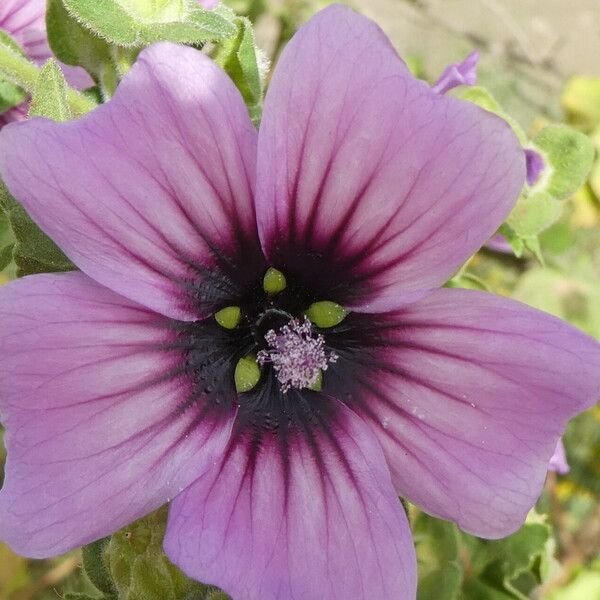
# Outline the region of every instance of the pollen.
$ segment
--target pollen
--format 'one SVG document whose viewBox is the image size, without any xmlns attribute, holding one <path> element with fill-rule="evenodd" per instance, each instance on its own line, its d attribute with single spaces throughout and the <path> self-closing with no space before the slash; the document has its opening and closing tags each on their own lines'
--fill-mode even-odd
<svg viewBox="0 0 600 600">
<path fill-rule="evenodd" d="M 306 316 L 303 320 L 293 319 L 277 331 L 271 329 L 266 333 L 265 338 L 269 349 L 261 350 L 257 355 L 257 362 L 261 365 L 271 364 L 281 385 L 283 394 L 293 388 L 299 389 L 306 388 L 317 389 L 316 386 L 322 377 L 322 373 L 327 370 L 330 364 L 334 363 L 338 360 L 338 356 L 335 352 L 326 350 L 324 337 L 314 332 L 311 321 Z"/>
</svg>

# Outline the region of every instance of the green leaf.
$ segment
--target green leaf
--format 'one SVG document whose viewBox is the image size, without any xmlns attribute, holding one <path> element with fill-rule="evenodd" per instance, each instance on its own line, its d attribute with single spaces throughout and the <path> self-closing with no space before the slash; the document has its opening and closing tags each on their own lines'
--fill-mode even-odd
<svg viewBox="0 0 600 600">
<path fill-rule="evenodd" d="M 496 589 L 488 584 L 477 579 L 472 579 L 467 581 L 463 589 L 463 598 L 470 600 L 514 600 L 513 596 L 507 592 Z"/>
<path fill-rule="evenodd" d="M 444 287 L 453 288 L 471 289 L 476 290 L 491 291 L 490 288 L 486 282 L 472 273 L 466 272 L 461 272 L 446 283 Z"/>
<path fill-rule="evenodd" d="M 591 170 L 595 155 L 594 143 L 585 135 L 565 126 L 547 126 L 533 140 L 534 145 L 539 149 L 550 169 L 547 178 L 543 177 L 539 184 L 534 188 L 543 187 L 544 191 L 559 201 L 569 197 L 582 186 Z"/>
<path fill-rule="evenodd" d="M 214 589 L 215 590 L 210 590 L 206 593 L 205 598 L 205 600 L 230 600 L 230 597 L 225 593 L 220 590 Z M 188 599 L 192 600 L 192 598 Z M 199 597 L 198 600 L 200 600 Z"/>
<path fill-rule="evenodd" d="M 105 555 L 112 579 L 117 591 L 119 600 L 189 600 L 193 599 L 204 600 L 215 588 L 203 585 L 186 577 L 182 572 L 169 562 L 162 549 L 162 541 L 164 536 L 168 507 L 164 507 L 147 517 L 136 522 L 113 535 L 105 550 Z"/>
<path fill-rule="evenodd" d="M 571 322 L 591 335 L 600 337 L 600 286 L 595 278 L 585 273 L 565 273 L 549 267 L 544 269 L 540 268 L 531 269 L 522 275 L 513 293 L 513 297 L 539 309 Z"/>
<path fill-rule="evenodd" d="M 255 122 L 260 120 L 262 106 L 263 88 L 260 64 L 261 60 L 259 51 L 256 46 L 254 33 L 251 22 L 245 17 L 238 17 L 235 22 L 237 27 L 237 36 L 219 46 L 214 54 L 214 59 L 230 76 L 242 94 L 252 117 Z"/>
<path fill-rule="evenodd" d="M 83 67 L 103 89 L 108 88 L 113 91 L 116 86 L 115 64 L 111 48 L 107 42 L 82 26 L 66 9 L 62 0 L 48 0 L 46 19 L 49 44 L 56 57 L 65 64 Z"/>
<path fill-rule="evenodd" d="M 96 0 L 63 0 L 65 7 L 71 15 L 87 29 L 111 43 L 127 47 L 141 47 L 157 41 L 166 40 L 182 43 L 199 44 L 209 41 L 220 41 L 235 36 L 236 32 L 235 26 L 219 12 L 203 10 L 195 0 L 162 0 L 149 4 L 131 0 L 105 0 L 101 3 Z"/>
<path fill-rule="evenodd" d="M 14 84 L 10 82 L 0 79 L 0 113 L 7 111 L 9 109 L 19 105 L 25 101 L 27 97 L 26 92 Z"/>
<path fill-rule="evenodd" d="M 527 600 L 532 589 L 541 583 L 540 563 L 547 558 L 548 544 L 552 537 L 550 526 L 532 512 L 527 521 L 519 531 L 505 539 L 490 541 L 477 538 L 461 533 L 461 542 L 464 548 L 463 552 L 467 555 L 470 574 L 464 586 L 467 599 L 512 599 Z"/>
<path fill-rule="evenodd" d="M 512 250 L 516 257 L 520 258 L 522 256 L 525 249 L 525 245 L 522 238 L 518 237 L 516 233 L 504 222 L 499 229 L 499 233 L 504 236 L 511 246 Z"/>
<path fill-rule="evenodd" d="M 68 271 L 76 268 L 58 247 L 31 219 L 23 208 L 10 194 L 3 184 L 0 188 L 0 204 L 8 219 L 16 241 L 13 248 L 13 256 L 17 269 L 17 277 L 36 273 Z M 59 121 L 71 118 L 71 111 L 67 100 L 65 79 L 57 64 L 51 58 L 40 71 L 30 110 L 30 115 L 43 116 Z"/>
<path fill-rule="evenodd" d="M 542 261 L 539 235 L 557 222 L 564 210 L 564 204 L 560 201 L 571 196 L 584 182 L 591 169 L 595 153 L 592 141 L 584 135 L 564 126 L 550 126 L 543 129 L 533 141 L 534 146 L 543 156 L 546 166 L 539 182 L 532 187 L 525 186 L 517 203 L 505 223 L 511 234 L 507 236 L 518 256 L 523 247 L 527 247 Z M 513 244 L 514 238 L 520 240 L 518 247 Z"/>
<path fill-rule="evenodd" d="M 91 596 L 87 594 L 78 592 L 67 592 L 62 596 L 63 600 L 113 600 L 109 597 L 103 596 L 99 598 L 95 596 Z"/>
<path fill-rule="evenodd" d="M 2 29 L 0 29 L 0 43 L 7 47 L 12 51 L 25 57 L 25 53 L 18 43 L 5 31 Z"/>
<path fill-rule="evenodd" d="M 85 546 L 82 549 L 83 568 L 87 576 L 97 589 L 110 597 L 116 596 L 116 589 L 112 581 L 106 560 L 105 554 L 110 540 L 109 538 L 104 538 Z"/>
<path fill-rule="evenodd" d="M 9 109 L 19 105 L 27 99 L 27 92 L 13 82 L 0 78 L 0 114 Z M 4 30 L 0 29 L 0 44 L 20 56 L 25 57 L 24 53 L 20 46 Z"/>
<path fill-rule="evenodd" d="M 461 99 L 469 101 L 492 113 L 496 114 L 506 121 L 511 127 L 522 145 L 527 144 L 527 137 L 521 127 L 516 120 L 506 113 L 488 90 L 480 86 L 471 86 L 460 88 L 456 93 Z"/>
<path fill-rule="evenodd" d="M 442 567 L 458 558 L 459 538 L 458 531 L 455 525 L 449 522 L 435 518 L 421 512 L 415 521 L 413 527 L 413 533 L 418 552 L 419 561 L 434 568 Z"/>
<path fill-rule="evenodd" d="M 461 586 L 463 575 L 461 567 L 457 564 L 449 564 L 430 573 L 419 580 L 417 596 L 417 600 L 455 600 L 458 596 Z"/>
<path fill-rule="evenodd" d="M 0 271 L 2 271 L 10 264 L 13 259 L 13 256 L 15 244 L 11 243 L 0 250 Z"/>
<path fill-rule="evenodd" d="M 38 69 L 36 65 L 30 62 L 21 48 L 6 32 L 0 29 L 0 80 L 9 82 L 26 90 L 31 92 L 35 85 L 37 79 Z"/>
<path fill-rule="evenodd" d="M 460 589 L 463 577 L 462 565 L 459 560 L 459 536 L 456 526 L 448 522 L 431 517 L 420 512 L 413 525 L 413 533 L 416 545 L 420 576 L 417 596 L 418 600 L 454 600 L 457 596 Z"/>
<path fill-rule="evenodd" d="M 17 269 L 17 276 L 20 277 L 31 274 L 49 272 L 71 271 L 76 268 L 52 240 L 48 238 L 30 218 L 22 207 L 10 194 L 4 185 L 0 185 L 0 205 L 7 216 L 16 241 L 13 250 L 13 256 Z"/>
<path fill-rule="evenodd" d="M 49 59 L 45 64 L 40 71 L 35 91 L 32 97 L 29 113 L 29 117 L 38 116 L 46 117 L 56 121 L 66 121 L 72 118 L 72 112 L 67 99 L 67 85 L 63 73 L 55 60 Z"/>
<path fill-rule="evenodd" d="M 508 225 L 517 236 L 523 239 L 534 237 L 538 235 L 557 221 L 563 212 L 563 204 L 547 193 L 543 191 L 536 193 L 530 193 L 526 190 L 521 196 L 513 210 L 506 221 Z"/>
</svg>

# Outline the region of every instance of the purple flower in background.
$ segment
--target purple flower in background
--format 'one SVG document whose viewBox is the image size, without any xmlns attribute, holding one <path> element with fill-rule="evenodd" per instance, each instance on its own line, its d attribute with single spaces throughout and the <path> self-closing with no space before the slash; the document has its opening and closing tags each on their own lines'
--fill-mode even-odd
<svg viewBox="0 0 600 600">
<path fill-rule="evenodd" d="M 562 475 L 569 473 L 570 467 L 568 463 L 564 446 L 562 440 L 559 440 L 556 446 L 555 451 L 550 460 L 548 469 Z"/>
<path fill-rule="evenodd" d="M 46 5 L 46 0 L 0 0 L 0 28 L 7 32 L 22 48 L 30 59 L 40 65 L 52 56 L 47 40 L 45 19 Z M 61 65 L 70 84 L 82 89 L 94 83 L 83 69 Z M 0 126 L 8 122 L 26 119 L 27 111 L 27 104 L 14 108 L 0 115 Z"/>
<path fill-rule="evenodd" d="M 527 174 L 526 178 L 528 185 L 532 186 L 536 184 L 540 177 L 545 167 L 545 162 L 541 155 L 536 151 L 532 149 L 525 149 L 526 164 Z"/>
<path fill-rule="evenodd" d="M 208 10 L 214 9 L 219 3 L 219 0 L 198 0 L 199 4 Z"/>
<path fill-rule="evenodd" d="M 477 65 L 480 55 L 478 50 L 474 50 L 462 62 L 449 65 L 444 71 L 440 77 L 432 87 L 433 91 L 440 94 L 444 94 L 454 88 L 463 85 L 475 85 L 477 78 Z"/>
<path fill-rule="evenodd" d="M 0 402 L 8 450 L 5 486 L 0 493 L 0 537 L 20 553 L 36 557 L 53 555 L 101 538 L 172 499 L 165 543 L 166 554 L 190 576 L 222 587 L 237 600 L 416 598 L 416 563 L 408 523 L 397 494 L 479 536 L 494 538 L 516 531 L 540 493 L 549 460 L 567 420 L 600 397 L 600 348 L 593 340 L 555 318 L 509 300 L 474 291 L 439 288 L 494 232 L 510 211 L 526 178 L 523 152 L 507 124 L 473 105 L 437 93 L 412 77 L 378 26 L 345 8 L 333 5 L 313 18 L 286 47 L 272 80 L 258 134 L 234 85 L 210 59 L 193 49 L 163 43 L 144 50 L 110 102 L 78 121 L 57 123 L 36 119 L 4 128 L 0 136 L 0 170 L 11 191 L 82 272 L 31 276 L 0 289 L 2 394 Z M 343 316 L 329 327 L 306 322 L 303 315 L 319 301 L 344 306 Z M 249 360 L 260 377 L 237 392 L 237 369 Z M 278 271 L 277 286 L 263 279 Z"/>
</svg>

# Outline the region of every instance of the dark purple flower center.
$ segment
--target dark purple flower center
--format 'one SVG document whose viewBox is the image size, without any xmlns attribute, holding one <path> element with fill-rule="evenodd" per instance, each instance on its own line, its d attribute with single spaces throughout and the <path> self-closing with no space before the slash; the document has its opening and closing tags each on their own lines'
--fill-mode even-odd
<svg viewBox="0 0 600 600">
<path fill-rule="evenodd" d="M 265 276 L 270 269 L 256 243 L 250 241 L 241 248 L 216 254 L 214 267 L 202 271 L 198 285 L 192 279 L 183 286 L 184 301 L 211 316 L 195 322 L 178 322 L 174 324 L 174 347 L 180 356 L 177 371 L 187 374 L 191 390 L 181 410 L 198 410 L 198 423 L 210 414 L 220 413 L 226 416 L 237 410 L 236 435 L 250 435 L 258 443 L 267 432 L 278 437 L 284 446 L 290 435 L 314 436 L 317 430 L 328 431 L 341 402 L 351 407 L 360 403 L 361 377 L 379 365 L 378 350 L 386 342 L 379 327 L 381 318 L 351 312 L 339 323 L 323 329 L 312 324 L 310 334 L 297 331 L 289 324 L 295 320 L 303 321 L 308 308 L 319 302 L 335 303 L 341 307 L 351 305 L 356 294 L 363 293 L 360 283 L 348 280 L 348 268 L 326 251 L 315 254 L 293 244 L 279 248 L 273 267 L 285 276 L 285 287 L 274 292 L 265 286 Z M 257 361 L 260 354 L 262 364 L 256 364 L 260 375 L 248 390 L 239 392 L 235 381 L 236 368 L 242 360 L 252 357 Z M 240 316 L 232 328 L 222 327 L 215 318 L 218 312 L 234 307 L 232 314 Z M 294 345 L 299 352 L 292 357 L 280 349 Z M 301 377 L 298 371 L 307 368 Z"/>
<path fill-rule="evenodd" d="M 331 412 L 331 403 L 325 401 L 320 389 L 339 387 L 340 374 L 347 370 L 340 358 L 348 355 L 343 333 L 354 320 L 351 315 L 340 325 L 325 329 L 318 328 L 305 317 L 305 312 L 313 303 L 324 300 L 336 302 L 335 294 L 327 294 L 321 281 L 312 290 L 307 277 L 286 276 L 286 287 L 273 295 L 264 290 L 263 281 L 267 266 L 261 265 L 256 269 L 230 274 L 224 269 L 215 269 L 202 288 L 192 286 L 194 302 L 203 307 L 210 306 L 214 315 L 227 307 L 239 308 L 239 320 L 231 329 L 220 325 L 214 316 L 190 323 L 178 323 L 176 347 L 182 349 L 183 370 L 189 375 L 193 390 L 184 408 L 201 405 L 205 411 L 238 409 L 238 425 L 244 429 L 248 424 L 261 429 L 305 429 L 327 420 L 325 414 Z M 241 360 L 253 356 L 261 373 L 256 383 L 250 390 L 238 393 L 235 380 L 236 367 Z M 248 274 L 253 272 L 254 276 L 251 281 Z"/>
</svg>

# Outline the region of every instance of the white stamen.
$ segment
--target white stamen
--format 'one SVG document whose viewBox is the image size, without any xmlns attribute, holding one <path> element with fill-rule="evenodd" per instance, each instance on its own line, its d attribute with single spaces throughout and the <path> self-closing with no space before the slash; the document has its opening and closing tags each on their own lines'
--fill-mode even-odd
<svg viewBox="0 0 600 600">
<path fill-rule="evenodd" d="M 337 362 L 338 356 L 335 352 L 326 350 L 324 336 L 313 332 L 311 321 L 306 316 L 303 320 L 293 319 L 277 332 L 270 329 L 264 337 L 270 347 L 257 353 L 257 362 L 261 365 L 271 363 L 281 384 L 282 392 L 286 393 L 291 388 L 308 388 L 316 384 L 321 371 L 327 371 L 329 364 Z"/>
</svg>

